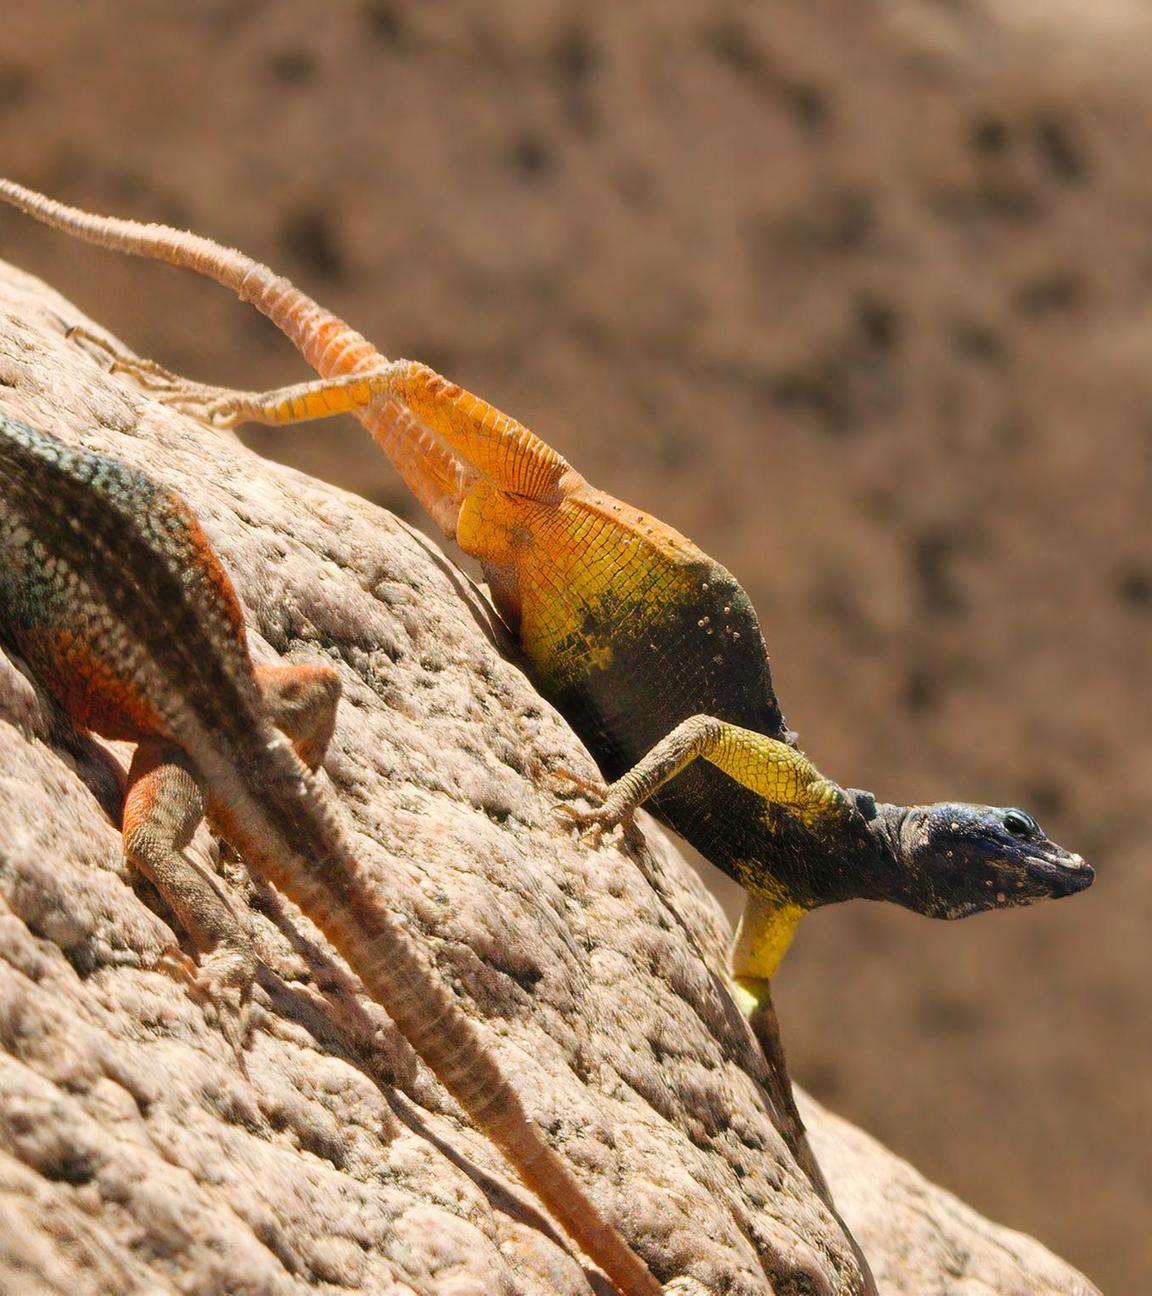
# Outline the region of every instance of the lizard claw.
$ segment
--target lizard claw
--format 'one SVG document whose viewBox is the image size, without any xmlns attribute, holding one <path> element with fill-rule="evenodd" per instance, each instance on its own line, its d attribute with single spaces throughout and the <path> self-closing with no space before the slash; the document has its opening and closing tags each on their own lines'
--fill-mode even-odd
<svg viewBox="0 0 1152 1296">
<path fill-rule="evenodd" d="M 109 373 L 128 373 L 144 388 L 169 387 L 182 381 L 178 376 L 153 361 L 130 354 L 105 337 L 80 324 L 74 324 L 67 327 L 65 335 L 68 340 L 77 342 L 85 350 L 108 363 Z"/>
<path fill-rule="evenodd" d="M 221 1032 L 232 1049 L 242 1073 L 248 1075 L 244 1054 L 250 1022 L 250 998 L 258 961 L 250 951 L 233 947 L 219 948 L 204 958 L 199 967 L 177 947 L 169 947 L 161 957 L 160 964 L 163 970 L 183 982 L 194 997 L 206 1000 L 215 1010 Z"/>
<path fill-rule="evenodd" d="M 607 794 L 607 785 L 601 781 L 588 779 L 564 767 L 558 767 L 549 771 L 548 776 L 560 788 L 570 790 L 574 789 L 590 800 L 598 804 L 603 802 Z"/>
<path fill-rule="evenodd" d="M 555 811 L 577 829 L 580 837 L 587 837 L 593 845 L 599 845 L 605 833 L 623 825 L 626 837 L 630 835 L 634 827 L 633 810 L 622 808 L 611 800 L 609 787 L 601 781 L 591 781 L 563 767 L 550 771 L 550 777 L 562 787 L 575 790 L 593 804 L 587 808 L 578 807 L 562 802 L 555 803 Z"/>
<path fill-rule="evenodd" d="M 590 808 L 581 808 L 561 803 L 556 805 L 556 812 L 565 818 L 571 826 L 576 828 L 581 839 L 587 837 L 593 845 L 599 845 L 605 833 L 623 825 L 626 835 L 633 826 L 633 813 L 606 804 Z"/>
<path fill-rule="evenodd" d="M 165 372 L 155 372 L 148 368 L 124 358 L 115 358 L 111 364 L 110 373 L 124 373 L 132 377 L 139 387 L 150 392 L 170 392 L 176 384 L 175 376 Z"/>
<path fill-rule="evenodd" d="M 199 971 L 195 962 L 176 945 L 170 945 L 164 949 L 158 961 L 158 969 L 174 979 L 183 982 L 191 991 L 199 985 Z"/>
<path fill-rule="evenodd" d="M 257 968 L 257 960 L 250 951 L 232 947 L 218 949 L 203 960 L 198 979 L 198 988 L 215 1009 L 221 1032 L 232 1049 L 242 1073 L 247 1075 L 244 1051 L 250 1022 L 251 992 Z"/>
</svg>

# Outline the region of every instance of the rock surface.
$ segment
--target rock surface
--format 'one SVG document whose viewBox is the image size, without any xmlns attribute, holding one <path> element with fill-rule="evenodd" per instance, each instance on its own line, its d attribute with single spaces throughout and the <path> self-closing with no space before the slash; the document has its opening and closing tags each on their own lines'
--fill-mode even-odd
<svg viewBox="0 0 1152 1296">
<path fill-rule="evenodd" d="M 556 823 L 547 776 L 558 767 L 594 773 L 576 740 L 504 656 L 483 600 L 433 546 L 375 507 L 254 455 L 147 399 L 62 335 L 80 312 L 25 275 L 0 275 L 0 408 L 142 467 L 187 496 L 236 580 L 258 659 L 325 660 L 341 670 L 346 695 L 328 769 L 370 870 L 516 1079 L 530 1111 L 661 1276 L 691 1275 L 713 1292 L 841 1293 L 850 1289 L 853 1262 L 835 1222 L 811 1192 L 777 1136 L 758 1085 L 759 1060 L 720 976 L 728 933 L 716 905 L 653 826 L 647 850 L 578 844 Z M 246 908 L 263 964 L 244 1074 L 214 1021 L 159 965 L 172 936 L 160 902 L 126 872 L 112 815 L 121 749 L 63 743 L 17 662 L 0 660 L 0 1215 L 0 1290 L 24 1293 L 247 1292 L 584 1293 L 590 1281 L 489 1146 L 472 1131 L 378 1009 L 366 1001 L 305 918 L 246 876 L 202 831 L 193 848 Z M 986 1223 L 856 1131 L 812 1108 L 814 1138 L 887 1293 L 1089 1294 L 1096 1289 L 1031 1240 Z"/>
<path fill-rule="evenodd" d="M 236 244 L 291 276 L 390 352 L 424 359 L 528 423 L 598 485 L 668 520 L 739 575 L 766 623 L 784 712 L 828 774 L 904 803 L 952 797 L 1021 805 L 1097 867 L 1097 885 L 1074 902 L 941 927 L 888 906 L 835 906 L 807 921 L 776 987 L 795 1072 L 813 1092 L 982 1209 L 1055 1244 L 1110 1292 L 1142 1292 L 1152 1271 L 1149 956 L 1152 814 L 1152 463 L 1147 432 L 1152 401 L 1152 169 L 1143 166 L 1152 111 L 1152 8 L 1140 0 L 765 0 L 435 0 L 365 0 L 269 3 L 41 0 L 7 7 L 0 59 L 0 152 L 6 173 L 88 208 L 172 221 Z M 281 337 L 211 284 L 85 247 L 0 209 L 2 255 L 64 290 L 143 353 L 202 379 L 252 388 L 307 376 Z M 250 445 L 420 522 L 419 511 L 359 424 L 244 433 Z"/>
</svg>

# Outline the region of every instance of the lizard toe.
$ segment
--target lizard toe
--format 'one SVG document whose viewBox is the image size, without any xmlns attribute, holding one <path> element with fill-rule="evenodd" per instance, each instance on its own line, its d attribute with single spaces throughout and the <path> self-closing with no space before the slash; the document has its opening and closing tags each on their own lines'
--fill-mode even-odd
<svg viewBox="0 0 1152 1296">
<path fill-rule="evenodd" d="M 230 947 L 215 951 L 203 960 L 196 981 L 196 988 L 214 1008 L 221 1031 L 234 1053 L 241 1070 L 246 1074 L 244 1052 L 250 1024 L 251 992 L 258 964 L 256 957 L 249 950 Z"/>
<path fill-rule="evenodd" d="M 561 803 L 556 806 L 556 811 L 568 821 L 569 826 L 574 827 L 582 839 L 586 839 L 593 845 L 598 846 L 606 832 L 610 832 L 619 827 L 624 827 L 626 833 L 632 825 L 632 815 L 622 814 L 617 810 L 608 806 L 600 806 L 588 809 L 580 808 Z"/>
<path fill-rule="evenodd" d="M 547 777 L 556 787 L 558 791 L 578 792 L 597 804 L 602 803 L 607 795 L 607 786 L 603 781 L 586 778 L 565 767 L 558 767 L 548 771 Z"/>
</svg>

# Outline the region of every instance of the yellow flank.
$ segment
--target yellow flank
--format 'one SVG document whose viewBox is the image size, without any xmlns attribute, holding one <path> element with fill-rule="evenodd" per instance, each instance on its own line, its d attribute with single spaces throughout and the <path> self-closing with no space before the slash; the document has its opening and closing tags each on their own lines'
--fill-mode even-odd
<svg viewBox="0 0 1152 1296">
<path fill-rule="evenodd" d="M 698 597 L 702 569 L 715 566 L 689 540 L 661 523 L 576 479 L 557 502 L 544 502 L 515 495 L 482 478 L 470 487 L 458 515 L 456 537 L 463 550 L 489 566 L 505 569 L 515 591 L 492 584 L 502 612 L 516 623 L 521 644 L 536 670 L 555 685 L 577 684 L 587 677 L 590 662 L 606 668 L 612 661 L 612 645 L 631 641 L 668 622 L 670 609 L 690 606 Z"/>
<path fill-rule="evenodd" d="M 520 639 L 536 668 L 561 684 L 570 673 L 572 682 L 579 683 L 593 657 L 637 639 L 672 621 L 671 613 L 698 598 L 698 577 L 691 567 L 695 552 L 689 542 L 668 534 L 644 533 L 633 518 L 621 517 L 611 506 L 626 507 L 604 498 L 567 500 L 534 538 L 539 543 L 521 565 L 522 622 Z"/>
<path fill-rule="evenodd" d="M 764 797 L 766 801 L 795 808 L 806 826 L 813 827 L 823 818 L 841 807 L 844 795 L 838 785 L 823 776 L 802 753 L 770 737 L 732 725 L 725 725 L 713 749 L 702 751 L 701 755 L 744 786 Z"/>
</svg>

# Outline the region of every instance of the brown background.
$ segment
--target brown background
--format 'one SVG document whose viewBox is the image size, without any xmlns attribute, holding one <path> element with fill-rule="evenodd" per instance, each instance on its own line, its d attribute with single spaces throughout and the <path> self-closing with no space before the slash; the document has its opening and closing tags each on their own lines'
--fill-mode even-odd
<svg viewBox="0 0 1152 1296">
<path fill-rule="evenodd" d="M 599 484 L 673 522 L 740 575 L 761 612 L 787 716 L 826 773 L 898 801 L 959 797 L 1023 804 L 1099 869 L 1094 891 L 1062 904 L 946 926 L 863 903 L 810 917 L 779 979 L 778 1001 L 798 1079 L 987 1213 L 1037 1234 L 1113 1293 L 1144 1291 L 1152 1265 L 1152 1103 L 1149 1096 L 1149 650 L 1152 639 L 1152 20 L 1136 0 L 1033 4 L 1020 0 L 805 0 L 697 5 L 668 0 L 309 5 L 300 0 L 102 6 L 44 0 L 6 15 L 0 54 L 0 156 L 7 174 L 90 207 L 189 225 L 265 258 L 351 319 L 387 352 L 426 360 L 528 422 Z M 201 379 L 254 387 L 305 376 L 273 329 L 213 286 L 80 247 L 4 212 L 0 254 L 44 275 L 145 353 Z M 414 517 L 412 502 L 357 427 L 315 426 L 251 442 Z"/>
</svg>

